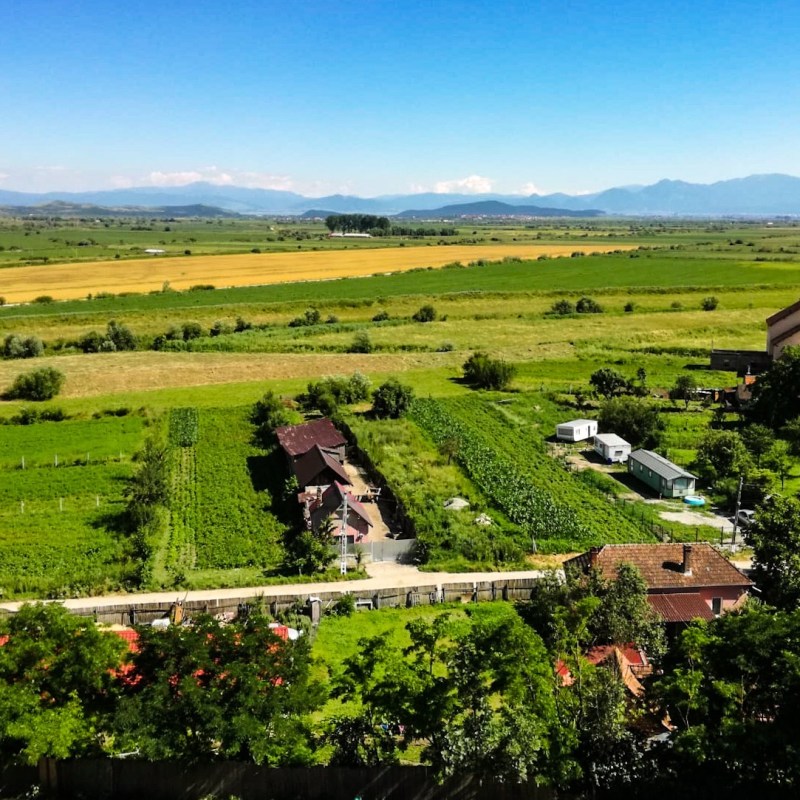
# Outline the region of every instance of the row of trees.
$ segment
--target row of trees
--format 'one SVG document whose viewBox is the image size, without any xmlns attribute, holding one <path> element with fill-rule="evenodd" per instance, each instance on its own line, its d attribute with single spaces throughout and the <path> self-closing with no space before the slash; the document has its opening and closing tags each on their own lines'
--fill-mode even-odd
<svg viewBox="0 0 800 800">
<path fill-rule="evenodd" d="M 334 214 L 326 217 L 325 224 L 330 232 L 338 231 L 345 233 L 355 232 L 362 233 L 369 233 L 375 231 L 382 235 L 386 235 L 392 226 L 388 218 L 366 214 Z"/>
</svg>

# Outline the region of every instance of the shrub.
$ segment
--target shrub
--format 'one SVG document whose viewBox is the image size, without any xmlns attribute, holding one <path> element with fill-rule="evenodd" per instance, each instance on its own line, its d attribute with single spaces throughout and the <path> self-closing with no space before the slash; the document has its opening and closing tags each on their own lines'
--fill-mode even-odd
<svg viewBox="0 0 800 800">
<path fill-rule="evenodd" d="M 635 305 L 633 301 L 629 301 L 625 304 L 624 308 L 624 312 L 627 313 L 631 313 L 634 311 Z"/>
<path fill-rule="evenodd" d="M 246 331 L 252 329 L 252 324 L 240 316 L 236 320 L 234 328 L 234 332 L 238 333 Z"/>
<path fill-rule="evenodd" d="M 371 353 L 373 350 L 373 346 L 368 333 L 365 331 L 359 331 L 356 334 L 348 350 L 349 353 Z"/>
<path fill-rule="evenodd" d="M 656 407 L 644 399 L 626 396 L 610 398 L 602 404 L 598 416 L 598 422 L 601 430 L 616 433 L 627 441 L 634 447 L 643 447 L 651 449 L 659 444 L 661 433 L 665 427 Z"/>
<path fill-rule="evenodd" d="M 558 315 L 567 315 L 575 313 L 575 305 L 566 299 L 561 299 L 552 304 L 551 313 Z"/>
<path fill-rule="evenodd" d="M 288 324 L 289 327 L 300 327 L 316 325 L 320 323 L 321 317 L 319 310 L 315 308 L 309 308 L 304 312 L 303 316 L 292 319 Z"/>
<path fill-rule="evenodd" d="M 388 312 L 384 310 L 382 310 L 376 314 L 372 318 L 372 322 L 379 322 L 386 321 L 390 319 Z"/>
<path fill-rule="evenodd" d="M 390 378 L 378 387 L 373 394 L 373 402 L 372 413 L 379 418 L 398 418 L 407 411 L 414 399 L 414 393 L 412 388 L 401 383 L 395 378 Z"/>
<path fill-rule="evenodd" d="M 190 292 L 205 291 L 211 291 L 215 290 L 215 286 L 211 284 L 198 284 L 190 287 L 188 291 Z M 190 255 L 192 251 L 188 250 L 190 251 L 185 251 L 185 254 Z"/>
<path fill-rule="evenodd" d="M 437 313 L 434 307 L 429 304 L 425 304 L 418 311 L 413 314 L 412 319 L 417 322 L 425 323 L 435 321 L 437 317 Z"/>
<path fill-rule="evenodd" d="M 447 341 L 449 342 L 443 342 L 436 350 L 436 352 L 444 353 L 445 352 L 452 352 L 455 348 L 454 343 Z"/>
<path fill-rule="evenodd" d="M 106 338 L 113 343 L 116 351 L 131 351 L 136 349 L 137 345 L 137 338 L 131 329 L 123 323 L 119 323 L 115 320 L 110 320 L 107 326 Z"/>
<path fill-rule="evenodd" d="M 33 358 L 41 355 L 44 349 L 43 341 L 35 336 L 26 337 L 24 338 L 14 334 L 10 334 L 5 338 L 3 349 L 3 356 L 8 359 L 12 359 Z"/>
<path fill-rule="evenodd" d="M 95 353 L 100 351 L 103 342 L 107 341 L 105 336 L 96 331 L 90 331 L 82 336 L 77 342 L 77 347 L 85 353 Z"/>
<path fill-rule="evenodd" d="M 42 295 L 34 298 L 33 302 L 39 304 L 46 304 L 54 302 L 54 297 L 47 295 Z"/>
<path fill-rule="evenodd" d="M 510 364 L 500 359 L 493 359 L 483 352 L 475 352 L 463 365 L 464 378 L 469 383 L 479 388 L 501 390 L 507 387 L 515 373 L 515 368 Z"/>
<path fill-rule="evenodd" d="M 233 332 L 233 326 L 221 320 L 217 320 L 210 328 L 209 333 L 211 337 L 215 337 L 226 334 L 229 334 Z"/>
<path fill-rule="evenodd" d="M 6 298 L 2 296 L 0 296 L 0 306 L 2 306 L 6 305 Z"/>
<path fill-rule="evenodd" d="M 702 299 L 701 304 L 702 310 L 707 311 L 711 311 L 715 310 L 718 306 L 719 300 L 714 296 L 709 296 Z"/>
<path fill-rule="evenodd" d="M 342 594 L 334 603 L 329 613 L 334 616 L 351 616 L 355 613 L 356 607 L 356 603 L 354 595 L 348 592 L 349 593 Z"/>
<path fill-rule="evenodd" d="M 35 401 L 43 401 L 51 399 L 59 393 L 63 385 L 65 378 L 63 373 L 51 367 L 44 367 L 31 372 L 19 374 L 6 394 L 7 399 L 19 399 Z"/>
<path fill-rule="evenodd" d="M 682 303 L 676 300 L 671 303 L 670 308 L 674 310 L 679 310 L 683 308 Z"/>
<path fill-rule="evenodd" d="M 603 313 L 603 308 L 599 303 L 590 297 L 584 296 L 576 302 L 576 313 Z"/>
<path fill-rule="evenodd" d="M 196 322 L 187 322 L 182 324 L 182 338 L 184 341 L 188 341 L 202 337 L 203 333 L 201 325 Z"/>
<path fill-rule="evenodd" d="M 316 382 L 308 383 L 305 403 L 320 410 L 324 414 L 329 415 L 335 412 L 339 404 L 350 404 L 360 402 L 368 398 L 371 384 L 368 378 L 359 372 L 355 372 L 349 378 L 344 376 L 328 377 Z"/>
</svg>

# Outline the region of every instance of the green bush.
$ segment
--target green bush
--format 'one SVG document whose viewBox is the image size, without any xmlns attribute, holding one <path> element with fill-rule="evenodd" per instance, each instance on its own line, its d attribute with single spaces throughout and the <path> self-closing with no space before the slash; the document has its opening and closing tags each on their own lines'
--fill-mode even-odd
<svg viewBox="0 0 800 800">
<path fill-rule="evenodd" d="M 402 384 L 395 378 L 390 378 L 378 387 L 373 394 L 373 404 L 372 411 L 375 417 L 383 419 L 387 418 L 396 419 L 406 412 L 414 398 L 413 388 Z"/>
<path fill-rule="evenodd" d="M 590 297 L 584 296 L 576 302 L 576 313 L 603 313 L 603 308 L 599 303 Z"/>
<path fill-rule="evenodd" d="M 702 310 L 707 311 L 711 311 L 715 310 L 718 306 L 719 302 L 715 296 L 709 296 L 702 299 L 701 304 Z"/>
<path fill-rule="evenodd" d="M 550 313 L 557 315 L 569 315 L 575 313 L 575 305 L 567 299 L 561 299 L 552 304 Z"/>
<path fill-rule="evenodd" d="M 483 352 L 476 352 L 463 364 L 464 377 L 467 382 L 479 388 L 501 390 L 506 388 L 515 374 L 515 368 L 510 364 L 500 359 L 493 359 Z"/>
<path fill-rule="evenodd" d="M 19 374 L 6 394 L 6 399 L 19 399 L 35 401 L 43 401 L 51 399 L 59 393 L 63 385 L 65 378 L 63 373 L 51 367 L 44 367 L 31 372 Z"/>
<path fill-rule="evenodd" d="M 31 358 L 39 356 L 43 353 L 44 347 L 42 340 L 36 336 L 22 337 L 16 334 L 10 334 L 5 339 L 2 354 L 7 359 L 20 359 Z"/>
<path fill-rule="evenodd" d="M 412 315 L 412 319 L 417 322 L 424 323 L 435 321 L 437 318 L 437 313 L 435 309 L 432 305 L 427 304 L 422 306 L 419 310 Z"/>
</svg>

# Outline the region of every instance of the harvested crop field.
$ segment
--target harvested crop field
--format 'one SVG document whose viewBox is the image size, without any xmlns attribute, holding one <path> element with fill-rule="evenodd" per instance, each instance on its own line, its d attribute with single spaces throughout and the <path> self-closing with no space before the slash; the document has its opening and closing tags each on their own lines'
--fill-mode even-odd
<svg viewBox="0 0 800 800">
<path fill-rule="evenodd" d="M 460 355 L 447 353 L 359 354 L 269 354 L 185 353 L 134 352 L 124 353 L 64 356 L 50 362 L 66 375 L 66 382 L 60 397 L 71 398 L 136 392 L 167 388 L 286 379 L 316 379 L 324 375 L 349 374 L 356 370 L 366 373 L 403 372 L 407 370 L 454 365 L 464 359 Z M 6 389 L 17 374 L 23 371 L 18 361 L 0 361 L 0 392 Z"/>
<path fill-rule="evenodd" d="M 38 297 L 49 296 L 55 299 L 77 299 L 103 292 L 143 292 L 160 290 L 167 281 L 173 289 L 184 289 L 197 285 L 208 284 L 220 287 L 257 285 L 301 281 L 315 281 L 402 271 L 424 267 L 439 267 L 458 261 L 465 263 L 481 259 L 498 260 L 508 257 L 534 259 L 542 255 L 567 256 L 579 248 L 584 253 L 607 252 L 613 250 L 635 249 L 635 245 L 594 246 L 583 242 L 557 245 L 540 244 L 444 246 L 282 253 L 168 257 L 156 256 L 144 259 L 9 268 L 0 271 L 0 286 L 7 303 L 28 302 Z"/>
</svg>

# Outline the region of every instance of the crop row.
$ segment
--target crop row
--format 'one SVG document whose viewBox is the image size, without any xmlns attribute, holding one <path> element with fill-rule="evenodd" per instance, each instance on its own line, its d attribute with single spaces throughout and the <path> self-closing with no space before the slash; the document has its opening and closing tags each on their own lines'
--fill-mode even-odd
<svg viewBox="0 0 800 800">
<path fill-rule="evenodd" d="M 198 408 L 190 407 L 173 408 L 170 413 L 169 426 L 169 437 L 171 444 L 180 447 L 189 447 L 196 444 L 198 440 Z"/>
<path fill-rule="evenodd" d="M 449 447 L 458 462 L 487 495 L 502 508 L 509 517 L 536 539 L 540 549 L 550 551 L 579 548 L 610 541 L 632 541 L 645 539 L 647 535 L 626 517 L 616 511 L 600 492 L 578 481 L 547 456 L 539 439 L 521 437 L 507 421 L 494 413 L 489 405 L 479 399 L 470 398 L 453 401 L 417 400 L 412 408 L 412 419 L 424 429 L 439 446 Z"/>
</svg>

